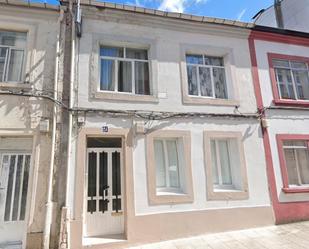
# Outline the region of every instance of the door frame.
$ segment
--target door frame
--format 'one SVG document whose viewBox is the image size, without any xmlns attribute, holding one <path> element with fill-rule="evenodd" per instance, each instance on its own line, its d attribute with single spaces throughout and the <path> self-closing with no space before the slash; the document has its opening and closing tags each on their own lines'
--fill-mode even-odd
<svg viewBox="0 0 309 249">
<path fill-rule="evenodd" d="M 124 214 L 124 233 L 125 239 L 129 240 L 131 230 L 133 235 L 133 229 L 130 228 L 129 224 L 135 216 L 134 192 L 133 171 L 133 131 L 129 128 L 109 128 L 107 132 L 103 132 L 101 128 L 82 128 L 79 132 L 77 142 L 76 167 L 74 197 L 73 218 L 71 222 L 71 238 L 75 238 L 71 242 L 72 248 L 80 248 L 83 244 L 84 232 L 83 228 L 85 207 L 84 203 L 84 194 L 80 195 L 80 193 L 84 193 L 84 188 L 85 184 L 84 180 L 86 160 L 87 140 L 88 137 L 115 137 L 122 138 L 122 139 L 124 178 L 124 208 L 123 206 Z"/>
<path fill-rule="evenodd" d="M 29 175 L 27 191 L 27 198 L 26 203 L 25 218 L 24 223 L 25 221 L 26 228 L 24 232 L 23 237 L 21 240 L 22 244 L 22 248 L 26 248 L 27 239 L 27 235 L 29 230 L 29 226 L 30 226 L 34 218 L 36 190 L 37 184 L 38 171 L 39 163 L 40 141 L 39 137 L 40 135 L 39 133 L 32 131 L 26 132 L 21 130 L 13 133 L 11 131 L 7 131 L 3 130 L 5 131 L 0 131 L 0 136 L 5 137 L 13 137 L 20 138 L 27 137 L 31 139 L 32 145 L 30 149 L 0 149 L 0 161 L 2 158 L 2 154 L 9 153 L 15 154 L 18 153 L 23 153 L 31 155 L 29 169 Z"/>
<path fill-rule="evenodd" d="M 120 159 L 121 185 L 121 201 L 123 220 L 125 220 L 125 208 L 124 204 L 125 200 L 124 201 L 125 196 L 124 195 L 125 191 L 124 180 L 124 165 L 123 146 L 122 148 L 123 144 L 121 141 L 121 147 L 117 148 L 113 147 L 113 148 L 106 147 L 106 148 L 102 147 L 100 148 L 94 147 L 96 148 L 86 148 L 86 156 L 85 173 L 89 170 L 87 170 L 88 164 L 88 159 L 89 151 L 93 151 L 97 153 L 99 153 L 105 151 L 111 152 L 115 151 L 120 152 Z M 85 174 L 84 184 L 84 194 L 83 192 L 84 198 L 84 219 L 83 223 L 84 227 L 83 228 L 85 232 L 86 224 L 87 226 L 86 221 L 88 215 L 87 208 L 87 204 L 88 194 L 87 196 L 88 188 L 88 175 Z M 112 211 L 107 213 L 113 216 L 112 213 L 115 213 L 111 210 Z M 94 136 L 88 136 L 87 138 L 96 137 Z M 112 206 L 112 200 L 109 206 L 113 207 Z M 124 224 L 122 229 L 124 230 Z M 112 191 L 112 185 L 111 187 L 110 185 L 111 189 Z M 111 138 L 115 138 L 113 137 L 108 137 Z M 108 174 L 109 178 L 110 174 Z M 102 236 L 104 237 L 104 233 Z M 110 235 L 105 235 L 108 236 Z"/>
</svg>

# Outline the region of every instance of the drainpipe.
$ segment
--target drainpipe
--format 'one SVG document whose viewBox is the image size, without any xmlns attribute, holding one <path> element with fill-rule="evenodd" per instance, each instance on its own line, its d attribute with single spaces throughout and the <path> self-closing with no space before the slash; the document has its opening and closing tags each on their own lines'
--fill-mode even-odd
<svg viewBox="0 0 309 249">
<path fill-rule="evenodd" d="M 284 28 L 284 24 L 283 17 L 282 8 L 281 4 L 282 0 L 274 0 L 274 5 L 276 20 L 277 23 L 277 27 L 282 29 Z"/>
<path fill-rule="evenodd" d="M 53 180 L 54 162 L 56 141 L 56 132 L 57 110 L 57 104 L 55 103 L 53 104 L 52 127 L 52 139 L 51 150 L 50 163 L 48 179 L 47 199 L 46 206 L 46 213 L 44 226 L 43 237 L 43 241 L 42 241 L 44 249 L 49 249 L 50 239 L 50 235 L 52 220 L 52 216 L 53 204 L 52 200 Z M 58 77 L 59 65 L 60 47 L 60 43 L 61 23 L 63 19 L 64 13 L 63 9 L 60 9 L 59 17 L 57 23 L 58 32 L 57 36 L 56 49 L 55 68 L 54 75 L 54 99 L 57 100 L 58 98 Z"/>
</svg>

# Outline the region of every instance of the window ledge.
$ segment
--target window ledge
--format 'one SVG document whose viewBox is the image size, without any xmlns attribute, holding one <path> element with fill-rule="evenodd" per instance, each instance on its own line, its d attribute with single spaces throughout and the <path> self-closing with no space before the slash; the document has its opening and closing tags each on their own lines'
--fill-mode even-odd
<svg viewBox="0 0 309 249">
<path fill-rule="evenodd" d="M 6 82 L 0 82 L 0 89 L 21 89 L 30 90 L 32 89 L 32 85 L 28 83 L 22 83 L 14 82 L 10 83 Z"/>
<path fill-rule="evenodd" d="M 149 201 L 151 205 L 168 205 L 179 204 L 192 203 L 193 201 L 193 195 L 187 194 L 185 193 L 181 194 L 166 192 L 160 192 L 152 196 L 149 197 Z"/>
<path fill-rule="evenodd" d="M 222 190 L 214 189 L 214 191 L 210 192 L 209 191 L 207 196 L 209 200 L 219 200 L 217 201 L 224 200 L 245 200 L 249 198 L 249 194 L 247 190 Z"/>
<path fill-rule="evenodd" d="M 309 107 L 309 99 L 308 101 L 304 100 L 296 100 L 280 99 L 275 99 L 274 101 L 273 99 L 273 102 L 275 105 L 290 106 L 308 107 Z"/>
<path fill-rule="evenodd" d="M 232 99 L 221 99 L 209 98 L 189 96 L 187 95 L 188 96 L 183 96 L 183 102 L 184 104 L 199 105 L 209 105 L 226 106 L 239 106 L 240 102 L 238 100 Z"/>
<path fill-rule="evenodd" d="M 283 192 L 288 194 L 289 193 L 309 193 L 309 187 L 289 187 L 285 188 L 286 187 L 282 188 L 282 190 Z"/>
<path fill-rule="evenodd" d="M 131 94 L 119 93 L 99 92 L 99 91 L 94 93 L 94 97 L 97 99 L 112 100 L 129 101 L 136 102 L 152 102 L 156 103 L 160 100 L 156 97 L 152 95 L 141 95 Z"/>
</svg>

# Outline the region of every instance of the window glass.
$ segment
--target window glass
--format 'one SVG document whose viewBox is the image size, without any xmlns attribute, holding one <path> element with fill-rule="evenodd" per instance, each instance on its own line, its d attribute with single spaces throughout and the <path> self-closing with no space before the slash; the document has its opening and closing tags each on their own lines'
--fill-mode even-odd
<svg viewBox="0 0 309 249">
<path fill-rule="evenodd" d="M 289 185 L 304 185 L 309 184 L 309 156 L 307 144 L 307 141 L 284 141 L 283 146 L 285 159 L 288 173 L 288 177 Z"/>
<path fill-rule="evenodd" d="M 137 49 L 127 48 L 126 51 L 126 58 L 137 59 L 143 60 L 147 60 L 148 59 L 147 50 Z"/>
<path fill-rule="evenodd" d="M 199 67 L 199 74 L 200 84 L 200 88 L 201 96 L 206 96 L 210 97 L 213 96 L 212 82 L 211 77 L 210 68 L 201 67 L 200 69 Z"/>
<path fill-rule="evenodd" d="M 161 189 L 161 191 L 165 189 L 168 191 L 175 191 L 179 192 L 181 188 L 180 175 L 179 150 L 178 143 L 177 139 L 154 139 L 154 151 L 156 170 L 156 184 L 157 188 Z"/>
<path fill-rule="evenodd" d="M 188 85 L 188 89 L 189 95 L 214 98 L 227 99 L 228 97 L 226 85 L 226 78 L 224 64 L 224 60 L 222 57 L 218 57 L 199 55 L 186 55 L 187 69 Z"/>
<path fill-rule="evenodd" d="M 125 61 L 118 61 L 118 91 L 121 92 L 132 92 L 132 66 L 131 62 Z"/>
<path fill-rule="evenodd" d="M 113 47 L 107 47 L 103 46 L 105 47 L 101 47 L 100 51 L 100 55 L 102 56 L 117 57 L 123 57 L 124 53 L 123 52 L 123 48 Z"/>
<path fill-rule="evenodd" d="M 233 170 L 235 175 L 240 175 L 239 168 L 234 164 L 238 161 L 239 153 L 237 148 L 233 148 L 235 153 L 231 159 L 230 141 L 234 141 L 235 145 L 236 139 L 212 139 L 210 143 L 211 147 L 211 154 L 212 162 L 211 160 L 212 168 L 212 177 L 215 188 L 224 189 L 237 189 L 236 182 L 233 182 L 232 172 Z"/>
<path fill-rule="evenodd" d="M 17 32 L 1 31 L 0 29 L 0 82 L 22 82 L 22 75 L 25 55 L 26 43 L 27 34 L 22 32 Z"/>
<path fill-rule="evenodd" d="M 199 92 L 198 91 L 197 72 L 197 67 L 193 66 L 187 66 L 188 80 L 189 95 L 198 95 Z"/>
<path fill-rule="evenodd" d="M 169 177 L 170 187 L 180 188 L 179 187 L 179 171 L 178 156 L 176 140 L 170 141 L 166 141 L 166 142 L 168 157 L 168 165 Z"/>
<path fill-rule="evenodd" d="M 150 95 L 149 78 L 149 73 L 148 62 L 142 62 L 136 61 L 135 64 L 135 90 L 136 94 L 141 94 Z"/>
<path fill-rule="evenodd" d="M 225 99 L 228 97 L 227 94 L 225 76 L 225 72 L 223 68 L 213 68 L 213 77 L 215 92 L 215 97 L 218 98 Z"/>
<path fill-rule="evenodd" d="M 115 61 L 111 60 L 103 59 L 101 61 L 101 76 L 100 89 L 103 90 L 113 91 L 115 88 Z"/>
<path fill-rule="evenodd" d="M 154 143 L 154 150 L 156 169 L 156 186 L 159 187 L 166 187 L 166 177 L 164 151 L 163 145 L 163 141 L 159 140 L 155 140 Z"/>
<path fill-rule="evenodd" d="M 124 48 L 103 46 L 100 49 L 101 66 L 100 79 L 100 90 L 103 91 L 122 92 L 134 94 L 147 95 L 151 95 L 150 82 L 149 64 L 148 57 L 148 51 L 144 49 L 135 49 L 123 47 Z"/>
<path fill-rule="evenodd" d="M 186 58 L 186 62 L 189 64 L 203 64 L 203 56 L 201 55 L 187 55 Z"/>
<path fill-rule="evenodd" d="M 273 63 L 276 75 L 277 84 L 280 98 L 283 99 L 308 100 L 309 100 L 309 73 L 307 64 L 303 62 L 290 61 L 286 60 L 273 60 Z"/>
</svg>

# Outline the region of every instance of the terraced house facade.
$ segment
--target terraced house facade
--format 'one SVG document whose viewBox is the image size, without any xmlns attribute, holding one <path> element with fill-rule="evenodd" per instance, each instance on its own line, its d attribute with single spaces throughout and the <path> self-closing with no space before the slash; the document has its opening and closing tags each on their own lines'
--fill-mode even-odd
<svg viewBox="0 0 309 249">
<path fill-rule="evenodd" d="M 223 19 L 216 19 L 101 2 L 83 1 L 62 1 L 60 6 L 14 2 L 1 3 L 0 30 L 0 71 L 1 80 L 0 131 L 0 248 L 122 248 L 132 245 L 208 233 L 269 225 L 297 220 L 308 219 L 308 136 L 306 116 L 309 86 L 307 52 L 309 34 Z"/>
</svg>

